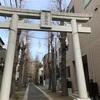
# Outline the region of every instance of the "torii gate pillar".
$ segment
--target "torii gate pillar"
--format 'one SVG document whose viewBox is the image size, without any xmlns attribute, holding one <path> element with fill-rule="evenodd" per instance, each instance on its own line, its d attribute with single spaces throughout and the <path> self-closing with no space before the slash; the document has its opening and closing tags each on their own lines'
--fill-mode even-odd
<svg viewBox="0 0 100 100">
<path fill-rule="evenodd" d="M 9 100 L 10 91 L 11 85 L 12 76 L 13 68 L 14 57 L 15 51 L 16 42 L 17 36 L 17 28 L 18 20 L 18 16 L 19 15 L 16 14 L 12 15 L 12 20 L 10 26 L 10 31 L 8 45 L 7 49 L 7 53 L 6 57 L 4 70 L 3 75 L 1 89 L 0 100 Z"/>
<path fill-rule="evenodd" d="M 76 71 L 78 84 L 79 94 L 79 98 L 76 99 L 79 100 L 92 100 L 89 98 L 88 97 L 86 86 L 85 78 L 84 73 L 82 60 L 81 55 L 80 42 L 79 43 L 78 29 L 77 31 L 78 27 L 77 29 L 77 23 L 75 19 L 73 19 L 71 20 L 72 30 L 72 34 L 73 42 L 74 54 L 76 67 Z"/>
</svg>

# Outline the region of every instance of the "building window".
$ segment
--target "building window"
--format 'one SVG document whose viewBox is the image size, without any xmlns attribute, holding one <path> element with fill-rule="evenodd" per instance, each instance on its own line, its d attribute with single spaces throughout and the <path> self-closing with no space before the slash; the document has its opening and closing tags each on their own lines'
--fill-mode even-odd
<svg viewBox="0 0 100 100">
<path fill-rule="evenodd" d="M 74 13 L 75 12 L 74 7 L 74 5 L 70 11 L 70 13 Z"/>
<path fill-rule="evenodd" d="M 66 76 L 67 78 L 71 77 L 70 72 L 70 66 L 67 66 L 66 69 Z"/>
<path fill-rule="evenodd" d="M 92 0 L 83 0 L 84 4 L 84 8 L 86 8 L 91 1 Z"/>
</svg>

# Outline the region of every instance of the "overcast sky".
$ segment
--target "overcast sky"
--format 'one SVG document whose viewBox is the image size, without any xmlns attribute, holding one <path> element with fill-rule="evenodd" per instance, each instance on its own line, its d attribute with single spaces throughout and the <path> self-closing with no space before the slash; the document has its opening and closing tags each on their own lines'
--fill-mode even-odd
<svg viewBox="0 0 100 100">
<path fill-rule="evenodd" d="M 40 38 L 45 38 L 47 33 L 45 32 L 33 31 L 29 32 L 35 37 L 40 37 L 38 38 L 32 38 L 31 41 L 32 44 L 31 49 L 32 56 L 34 59 L 36 55 L 39 55 L 39 58 L 42 59 L 42 58 L 47 52 L 47 44 L 46 39 L 42 39 Z M 50 0 L 23 0 L 26 2 L 24 4 L 25 8 L 33 10 L 49 10 L 50 2 Z M 3 40 L 6 45 L 8 43 L 8 39 L 9 31 L 8 30 L 0 29 L 0 36 Z M 1 3 L 4 7 L 5 3 L 7 5 L 9 5 L 8 1 L 10 0 L 0 0 Z M 62 4 L 67 7 L 68 3 L 69 5 L 70 0 L 64 0 L 67 2 Z M 5 19 L 6 18 L 2 17 L 1 16 L 0 21 L 4 21 Z"/>
</svg>

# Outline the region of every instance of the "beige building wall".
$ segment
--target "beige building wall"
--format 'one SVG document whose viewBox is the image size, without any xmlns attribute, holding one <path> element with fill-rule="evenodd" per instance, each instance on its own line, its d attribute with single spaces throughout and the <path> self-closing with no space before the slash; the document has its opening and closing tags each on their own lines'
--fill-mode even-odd
<svg viewBox="0 0 100 100">
<path fill-rule="evenodd" d="M 90 3 L 86 6 L 88 7 L 84 7 L 84 5 L 83 0 L 71 0 L 70 4 L 69 5 L 69 13 L 72 8 L 74 5 L 74 12 L 77 13 L 83 13 L 87 12 L 88 13 L 92 13 L 93 15 L 93 16 L 90 20 L 90 21 L 85 24 L 83 24 L 83 26 L 87 26 L 91 27 L 92 31 L 91 34 L 79 34 L 81 48 L 82 56 L 84 56 L 83 59 L 85 70 L 85 75 L 88 69 L 89 79 L 93 79 L 93 81 L 98 83 L 99 90 L 100 92 L 100 0 L 90 0 Z M 70 66 L 72 86 L 73 88 L 73 92 L 76 92 L 78 90 L 77 85 L 76 70 L 74 62 L 75 60 L 74 61 L 73 47 L 72 38 L 71 34 L 68 34 L 69 46 L 69 50 L 67 52 L 67 66 Z M 87 62 L 87 66 L 86 64 Z"/>
<path fill-rule="evenodd" d="M 38 82 L 40 85 L 40 77 L 43 76 L 43 67 L 41 67 L 40 69 L 39 67 L 38 76 Z"/>
</svg>

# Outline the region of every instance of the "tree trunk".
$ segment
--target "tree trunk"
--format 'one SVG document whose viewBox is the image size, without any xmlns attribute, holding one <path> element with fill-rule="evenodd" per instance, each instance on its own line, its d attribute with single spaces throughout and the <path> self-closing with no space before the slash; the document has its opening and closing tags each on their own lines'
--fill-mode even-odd
<svg viewBox="0 0 100 100">
<path fill-rule="evenodd" d="M 49 54 L 50 49 L 49 38 L 48 39 L 48 64 L 49 76 L 49 85 L 48 89 L 51 90 L 52 83 L 51 79 L 52 81 L 52 71 L 50 67 L 50 52 Z"/>
<path fill-rule="evenodd" d="M 49 88 L 47 89 L 51 90 L 52 84 L 52 69 L 50 67 L 49 71 Z M 48 65 L 50 66 L 50 64 Z"/>
<path fill-rule="evenodd" d="M 22 46 L 22 53 L 20 62 L 19 71 L 19 75 L 18 86 L 18 90 L 19 92 L 22 88 L 22 82 L 21 84 L 22 80 L 22 71 L 24 66 L 24 62 L 25 52 L 25 48 L 23 44 Z"/>
<path fill-rule="evenodd" d="M 48 65 L 49 73 L 49 85 L 48 89 L 51 90 L 52 84 L 52 70 L 50 66 L 50 62 Z"/>
<path fill-rule="evenodd" d="M 15 55 L 14 59 L 13 72 L 12 80 L 11 91 L 11 97 L 13 98 L 15 95 L 15 89 L 16 91 L 15 86 L 16 88 L 15 84 L 16 86 L 15 81 L 16 83 L 15 79 L 16 71 L 16 67 L 18 63 L 18 59 L 19 49 L 19 41 L 20 35 L 20 31 L 18 31 L 16 43 Z"/>
<path fill-rule="evenodd" d="M 61 64 L 61 86 L 62 92 L 62 96 L 66 96 L 67 94 L 67 86 L 66 73 L 66 43 L 65 42 L 61 42 L 62 51 Z"/>
<path fill-rule="evenodd" d="M 38 84 L 38 69 L 36 69 L 35 78 L 35 84 Z M 37 67 L 38 67 L 38 66 L 37 65 Z"/>
<path fill-rule="evenodd" d="M 54 48 L 52 46 L 52 92 L 56 92 L 56 83 L 55 76 L 55 72 L 54 59 Z"/>
<path fill-rule="evenodd" d="M 24 70 L 22 78 L 23 76 L 23 79 L 22 83 L 25 87 L 25 83 L 28 83 L 28 59 L 25 59 L 25 63 Z"/>
<path fill-rule="evenodd" d="M 65 40 L 66 40 L 67 33 L 61 32 L 60 35 L 61 37 L 59 39 L 61 43 L 61 50 L 62 50 L 61 54 L 62 52 L 61 56 L 62 54 L 61 59 L 61 88 L 62 92 L 61 95 L 64 96 L 68 95 L 67 90 L 67 85 L 66 72 L 66 44 Z M 62 21 L 61 20 L 60 25 L 64 25 L 64 22 Z"/>
</svg>

